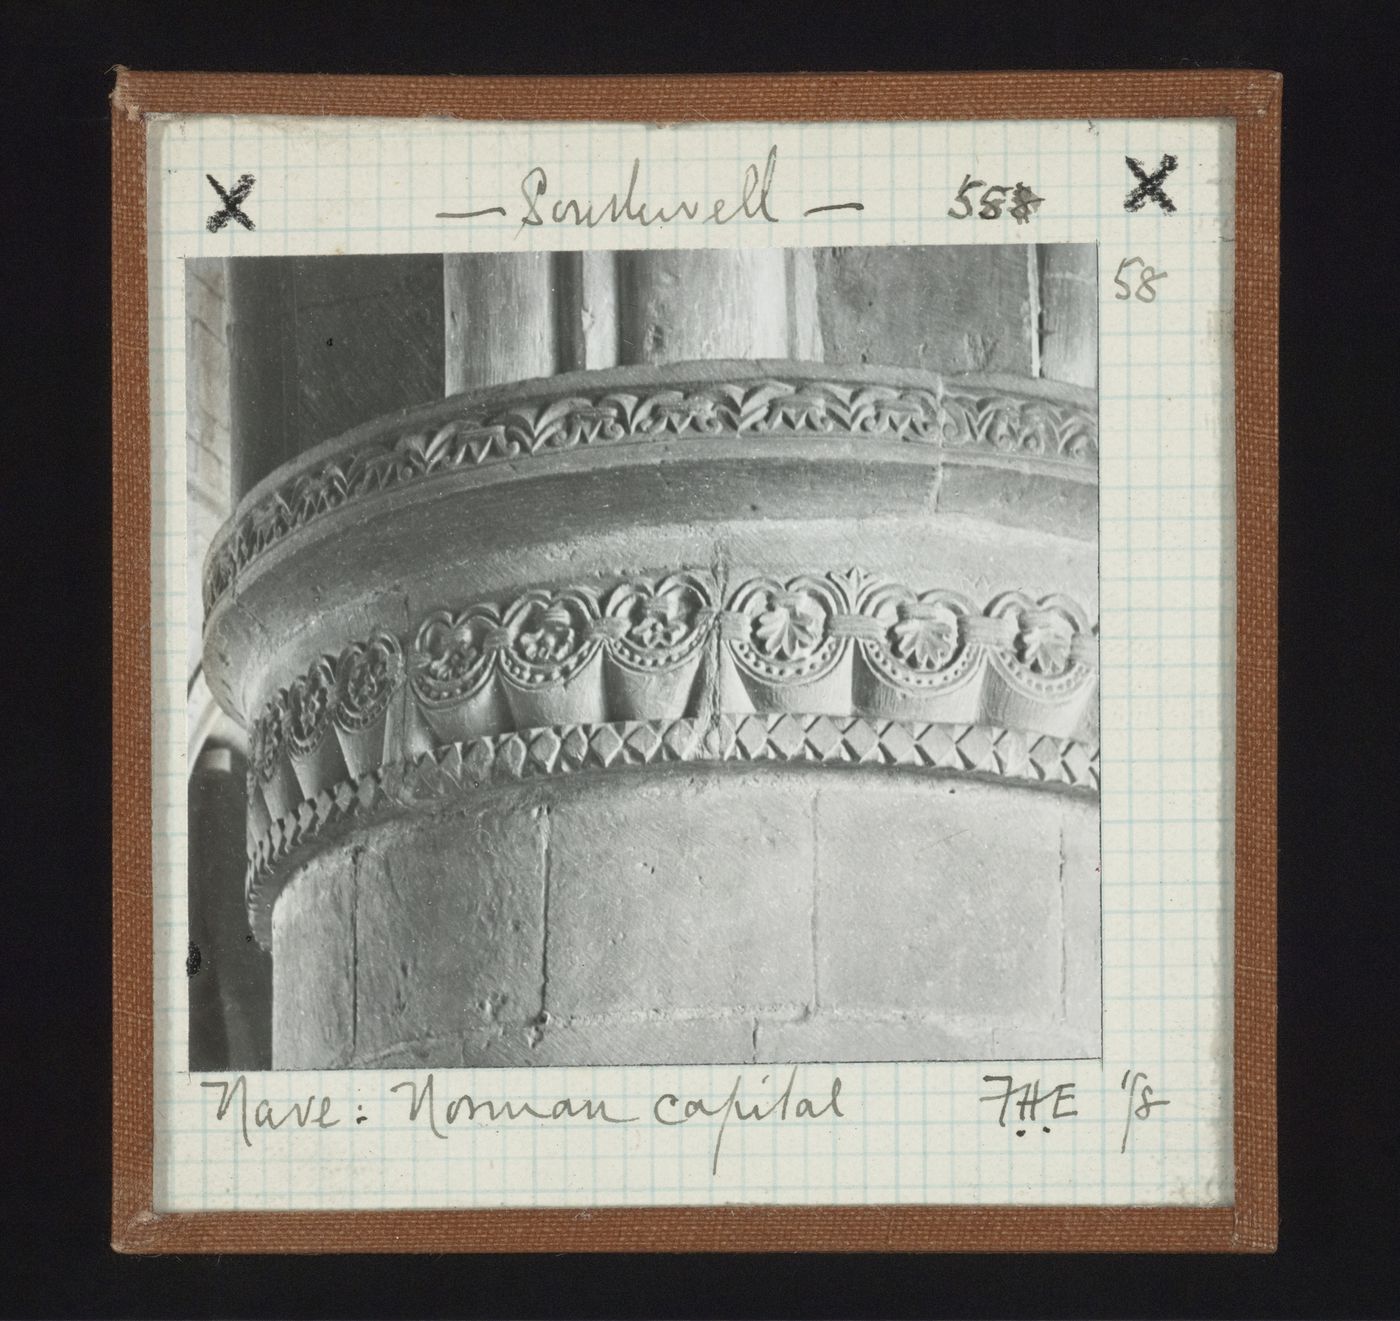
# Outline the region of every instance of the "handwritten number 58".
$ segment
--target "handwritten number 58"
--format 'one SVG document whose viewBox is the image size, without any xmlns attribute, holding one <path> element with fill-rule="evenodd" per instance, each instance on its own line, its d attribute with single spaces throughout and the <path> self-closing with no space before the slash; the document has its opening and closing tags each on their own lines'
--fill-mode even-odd
<svg viewBox="0 0 1400 1321">
<path fill-rule="evenodd" d="M 1146 303 L 1154 302 L 1157 297 L 1156 281 L 1167 278 L 1169 272 L 1159 271 L 1148 265 L 1139 256 L 1121 260 L 1113 281 L 1120 291 L 1114 295 L 1116 301 L 1126 301 L 1134 297 L 1139 301 Z M 1135 291 L 1132 286 L 1132 276 L 1136 276 L 1137 286 Z M 1139 271 L 1133 271 L 1133 267 L 1141 267 Z M 1125 272 L 1130 274 L 1125 279 Z"/>
</svg>

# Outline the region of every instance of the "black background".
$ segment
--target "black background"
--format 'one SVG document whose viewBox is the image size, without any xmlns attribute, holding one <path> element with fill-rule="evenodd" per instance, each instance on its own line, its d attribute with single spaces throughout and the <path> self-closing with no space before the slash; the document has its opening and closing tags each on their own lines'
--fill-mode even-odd
<svg viewBox="0 0 1400 1321">
<path fill-rule="evenodd" d="M 1395 704 L 1392 676 L 1400 618 L 1388 577 L 1395 560 L 1394 265 L 1394 110 L 1381 104 L 1397 62 L 1381 4 L 1150 4 L 801 4 L 509 5 L 270 6 L 227 0 L 220 4 L 10 3 L 0 11 L 6 149 L 1 183 L 6 419 L 0 513 L 6 552 L 4 801 L 11 824 L 0 866 L 3 932 L 0 1310 L 15 1316 L 846 1316 L 1397 1316 L 1397 1093 Z M 124 1258 L 110 1252 L 110 441 L 109 95 L 114 63 L 141 69 L 374 73 L 622 73 L 1250 66 L 1284 72 L 1281 611 L 1280 1000 L 1281 1249 L 1274 1257 L 852 1257 Z"/>
</svg>

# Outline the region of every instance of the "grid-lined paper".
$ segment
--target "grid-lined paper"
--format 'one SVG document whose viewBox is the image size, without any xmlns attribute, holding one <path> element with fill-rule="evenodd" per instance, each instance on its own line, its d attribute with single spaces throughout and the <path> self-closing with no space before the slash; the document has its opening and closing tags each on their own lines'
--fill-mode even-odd
<svg viewBox="0 0 1400 1321">
<path fill-rule="evenodd" d="M 183 117 L 152 120 L 149 154 L 152 392 L 156 1210 L 788 1203 L 1228 1204 L 1232 1200 L 1230 1128 L 1234 649 L 1234 485 L 1231 351 L 1234 135 L 1229 121 L 635 126 Z M 427 1075 L 406 1070 L 248 1075 L 249 1104 L 330 1095 L 341 1124 L 327 1131 L 254 1132 L 250 1149 L 230 1118 L 215 1120 L 216 1095 L 187 1072 L 187 630 L 200 628 L 200 602 L 186 598 L 184 261 L 185 257 L 649 247 L 937 244 L 1092 242 L 1099 243 L 1103 1061 L 801 1066 L 797 1092 L 822 1099 L 839 1073 L 844 1120 L 796 1125 L 729 1124 L 712 1174 L 718 1120 L 670 1128 L 647 1119 L 658 1094 L 722 1100 L 739 1071 L 729 1066 L 434 1071 L 439 1096 L 535 1102 L 588 1096 L 639 1123 L 459 1124 L 439 1140 L 389 1088 Z M 738 195 L 745 167 L 776 145 L 780 153 L 771 206 L 780 223 L 520 227 L 522 175 L 539 164 L 559 191 L 601 200 L 625 188 L 634 156 L 654 200 Z M 1077 1117 L 1022 1136 L 997 1124 L 984 1073 L 1074 1085 Z M 965 175 L 996 182 L 1024 179 L 1045 201 L 1030 224 L 955 220 L 946 214 Z M 1167 152 L 1181 163 L 1164 184 L 1177 210 L 1124 211 L 1130 155 L 1152 170 Z M 258 180 L 246 206 L 257 228 L 204 226 L 219 204 L 204 175 L 229 185 L 245 172 Z M 1152 304 L 1114 298 L 1120 260 L 1136 256 L 1167 275 Z M 1143 1072 L 1166 1105 L 1138 1124 L 1120 1153 L 1129 1099 L 1119 1085 L 1126 1071 Z M 788 1069 L 742 1068 L 746 1098 L 759 1102 L 781 1091 Z M 439 221 L 434 214 L 500 204 L 508 215 Z M 851 200 L 865 208 L 800 218 L 804 208 Z"/>
</svg>

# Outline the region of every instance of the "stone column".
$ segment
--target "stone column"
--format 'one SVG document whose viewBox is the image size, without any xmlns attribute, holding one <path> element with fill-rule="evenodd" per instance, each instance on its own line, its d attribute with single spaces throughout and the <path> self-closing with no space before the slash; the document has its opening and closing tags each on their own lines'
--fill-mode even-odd
<svg viewBox="0 0 1400 1321">
<path fill-rule="evenodd" d="M 212 691 L 251 731 L 252 843 L 247 892 L 252 929 L 274 952 L 274 1059 L 278 1067 L 722 1062 L 1093 1055 L 1098 1051 L 1097 436 L 1092 394 L 1019 375 L 945 377 L 918 365 L 812 361 L 842 351 L 843 325 L 811 257 L 701 252 L 447 263 L 445 379 L 472 389 L 380 420 L 284 465 L 241 505 L 209 559 L 206 664 Z"/>
<path fill-rule="evenodd" d="M 566 369 L 560 358 L 558 281 L 560 262 L 555 254 L 546 253 L 448 255 L 444 260 L 444 298 L 446 387 L 449 394 L 504 382 L 549 376 Z"/>
<path fill-rule="evenodd" d="M 812 253 L 769 250 L 591 253 L 454 254 L 444 259 L 447 392 L 451 393 L 582 369 L 720 359 L 819 359 L 821 354 L 815 290 L 816 276 Z"/>
<path fill-rule="evenodd" d="M 699 359 L 756 359 L 796 357 L 790 353 L 787 266 L 783 250 L 773 249 L 626 252 L 618 256 L 620 362 L 658 364 Z"/>
</svg>

